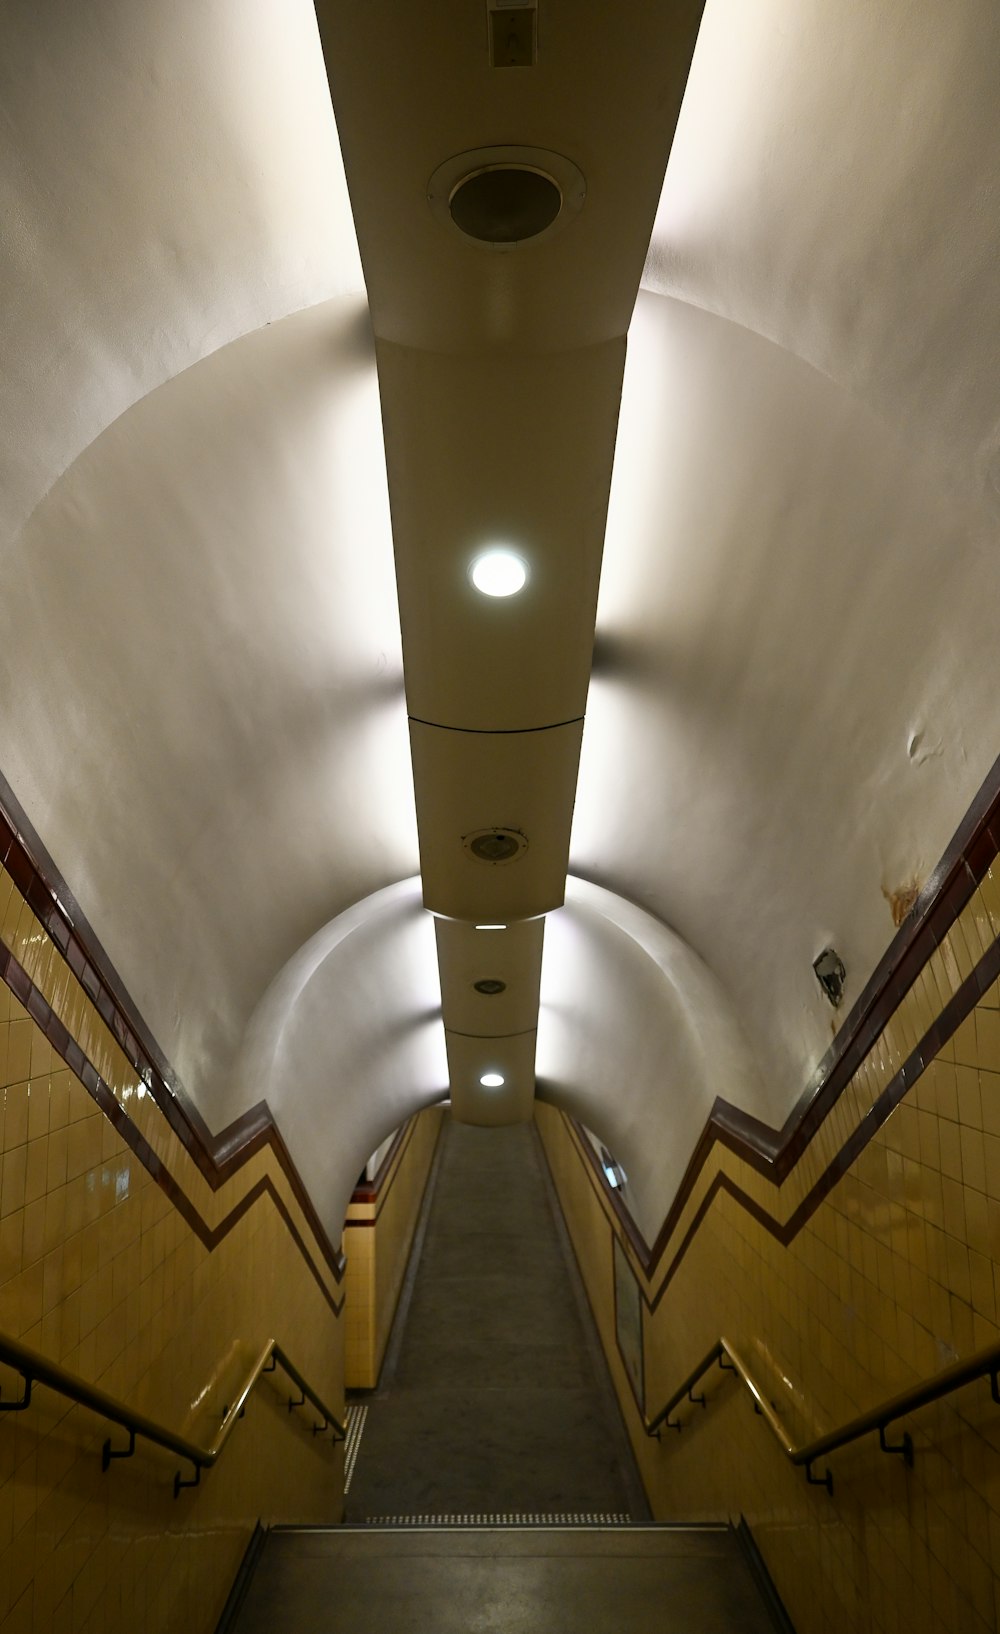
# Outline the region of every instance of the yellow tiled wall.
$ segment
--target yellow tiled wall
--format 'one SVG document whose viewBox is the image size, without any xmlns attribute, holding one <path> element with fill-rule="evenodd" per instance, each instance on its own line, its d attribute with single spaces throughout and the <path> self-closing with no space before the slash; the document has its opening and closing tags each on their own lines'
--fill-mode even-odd
<svg viewBox="0 0 1000 1634">
<path fill-rule="evenodd" d="M 211 1252 L 7 988 L 0 982 L 0 1087 L 3 1097 L 0 1184 L 0 1328 L 179 1432 L 207 1444 L 248 1364 L 270 1337 L 278 1340 L 321 1396 L 337 1410 L 343 1399 L 338 1287 L 283 1172 L 265 1149 L 214 1193 L 7 875 L 0 871 L 0 936 L 47 998 L 196 1213 L 215 1229 L 235 1210 L 234 1221 Z M 204 1474 L 199 1489 L 172 1496 L 176 1460 L 140 1442 L 136 1455 L 101 1473 L 100 1449 L 109 1431 L 105 1422 L 38 1386 L 27 1412 L 0 1416 L 0 1631 L 4 1634 L 110 1634 L 185 1630 L 211 1634 L 256 1520 L 338 1521 L 342 1512 L 343 1453 L 310 1432 L 310 1417 L 289 1411 L 277 1372 L 258 1388 L 216 1468 Z M 240 1201 L 266 1175 L 279 1193 L 309 1258 L 267 1193 L 239 1212 Z M 4 1401 L 16 1397 L 18 1378 L 2 1370 Z"/>
<path fill-rule="evenodd" d="M 444 1109 L 432 1106 L 411 1119 L 398 1153 L 372 1201 L 354 1201 L 349 1207 L 343 1242 L 347 1264 L 345 1277 L 344 1344 L 345 1382 L 349 1388 L 370 1389 L 377 1384 L 410 1251 L 416 1223 L 441 1125 Z"/>
<path fill-rule="evenodd" d="M 646 1412 L 650 1417 L 722 1333 L 739 1345 L 800 1445 L 1000 1336 L 1000 987 L 993 985 L 786 1247 L 728 1191 L 718 1190 L 684 1252 L 679 1252 L 708 1188 L 721 1170 L 780 1223 L 786 1222 L 1000 930 L 1000 892 L 994 870 L 948 935 L 783 1186 L 776 1186 L 717 1144 L 656 1266 L 646 1278 L 566 1119 L 550 1107 L 538 1106 L 539 1126 L 655 1514 L 659 1519 L 748 1519 L 799 1634 L 982 1633 L 1000 1628 L 1000 1418 L 985 1380 L 907 1419 L 915 1446 L 914 1468 L 880 1451 L 875 1436 L 831 1456 L 833 1498 L 790 1465 L 734 1378 L 715 1371 L 708 1379 L 709 1407 L 683 1409 L 684 1431 L 646 1438 L 615 1342 L 611 1232 L 617 1232 L 643 1287 Z"/>
</svg>

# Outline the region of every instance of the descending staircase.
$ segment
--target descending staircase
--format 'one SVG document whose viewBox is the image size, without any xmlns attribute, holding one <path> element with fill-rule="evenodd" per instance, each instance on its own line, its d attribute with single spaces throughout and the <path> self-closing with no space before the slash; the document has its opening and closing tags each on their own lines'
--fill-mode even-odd
<svg viewBox="0 0 1000 1634">
<path fill-rule="evenodd" d="M 472 1129 L 446 1121 L 379 1390 L 347 1416 L 347 1525 L 327 1528 L 281 1527 L 257 1532 L 218 1634 L 330 1634 L 362 1628 L 381 1634 L 689 1634 L 787 1634 L 788 1628 L 749 1536 L 721 1525 L 652 1526 L 586 1303 L 530 1128 Z"/>
<path fill-rule="evenodd" d="M 277 1528 L 268 1534 L 241 1604 L 227 1621 L 226 1634 L 333 1634 L 367 1628 L 382 1634 L 774 1634 L 784 1626 L 769 1610 L 735 1532 L 724 1527 L 403 1525 L 397 1527 Z"/>
</svg>

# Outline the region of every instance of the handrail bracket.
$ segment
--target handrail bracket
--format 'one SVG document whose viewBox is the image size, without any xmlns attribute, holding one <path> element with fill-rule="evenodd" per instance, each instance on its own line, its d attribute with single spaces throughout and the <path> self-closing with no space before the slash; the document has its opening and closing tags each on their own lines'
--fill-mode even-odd
<svg viewBox="0 0 1000 1634">
<path fill-rule="evenodd" d="M 885 1453 L 901 1455 L 907 1467 L 912 1468 L 914 1461 L 914 1452 L 912 1439 L 909 1432 L 904 1432 L 901 1443 L 889 1443 L 885 1436 L 886 1425 L 881 1423 L 878 1427 L 879 1447 Z"/>
<path fill-rule="evenodd" d="M 180 1491 L 185 1488 L 194 1488 L 200 1486 L 202 1467 L 201 1463 L 193 1463 L 194 1472 L 194 1478 L 189 1480 L 183 1480 L 179 1470 L 175 1474 L 173 1491 L 175 1500 L 179 1495 Z"/>
<path fill-rule="evenodd" d="M 132 1457 L 135 1451 L 136 1433 L 134 1429 L 130 1429 L 128 1446 L 124 1449 L 113 1449 L 110 1437 L 104 1442 L 102 1450 L 102 1472 L 107 1472 L 113 1459 L 124 1459 Z"/>
<path fill-rule="evenodd" d="M 805 1464 L 805 1471 L 807 1482 L 811 1485 L 825 1487 L 829 1496 L 833 1495 L 833 1479 L 831 1471 L 827 1468 L 823 1476 L 813 1475 L 812 1460 Z"/>
<path fill-rule="evenodd" d="M 33 1379 L 28 1375 L 22 1375 L 22 1380 L 24 1387 L 24 1393 L 19 1400 L 8 1402 L 0 1401 L 0 1412 L 16 1412 L 24 1410 L 30 1406 Z"/>
</svg>

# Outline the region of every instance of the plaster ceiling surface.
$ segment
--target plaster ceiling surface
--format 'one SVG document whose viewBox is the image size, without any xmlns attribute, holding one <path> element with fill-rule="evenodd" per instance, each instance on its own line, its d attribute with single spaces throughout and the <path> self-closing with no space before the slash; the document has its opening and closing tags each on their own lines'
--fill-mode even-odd
<svg viewBox="0 0 1000 1634">
<path fill-rule="evenodd" d="M 1000 656 L 989 629 L 1000 565 L 985 549 L 982 520 L 940 493 L 911 450 L 874 414 L 819 372 L 758 335 L 678 301 L 643 293 L 632 326 L 605 550 L 594 671 L 585 725 L 570 867 L 635 900 L 672 926 L 710 966 L 731 996 L 765 1073 L 792 1105 L 829 1041 L 832 1017 L 810 965 L 830 941 L 848 966 L 847 1002 L 856 997 L 895 929 L 883 894 L 926 879 L 995 755 Z"/>
<path fill-rule="evenodd" d="M 230 1078 L 204 1097 L 211 1123 L 223 1124 L 247 1105 L 267 1101 L 331 1238 L 339 1241 L 350 1196 L 365 1158 L 413 1112 L 442 1098 L 448 1075 L 435 960 L 433 922 L 422 908 L 420 880 L 410 877 L 357 902 L 312 936 L 276 975 L 254 1011 Z"/>
<path fill-rule="evenodd" d="M 901 6 L 710 2 L 705 13 L 644 272 L 642 294 L 630 333 L 571 865 L 635 897 L 680 930 L 726 983 L 763 1066 L 795 1098 L 829 1040 L 832 1021 L 809 967 L 831 940 L 848 963 L 848 1000 L 857 994 L 894 931 L 882 894 L 926 879 L 997 753 L 997 662 L 988 613 L 999 587 L 994 543 L 1000 512 L 1000 428 L 995 387 L 1000 339 L 1000 222 L 993 202 L 1000 137 L 1000 24 L 994 7 L 971 0 L 943 10 L 932 0 Z"/>
<path fill-rule="evenodd" d="M 0 335 L 4 390 L 0 397 L 0 550 L 74 458 L 114 419 L 156 386 L 241 334 L 331 296 L 365 291 L 312 5 L 306 0 L 173 0 L 169 6 L 139 5 L 130 0 L 6 0 L 0 20 L 0 96 L 4 136 L 0 149 L 0 261 L 3 270 Z"/>
<path fill-rule="evenodd" d="M 278 968 L 321 925 L 362 895 L 416 870 L 417 852 L 397 610 L 373 353 L 363 304 L 349 296 L 298 314 L 229 345 L 154 391 L 117 420 L 74 464 L 36 512 L 4 564 L 0 763 L 184 1085 L 200 1104 L 226 1072 L 251 1011 Z"/>
<path fill-rule="evenodd" d="M 780 1109 L 781 1092 L 761 1081 L 753 1056 L 721 984 L 682 939 L 655 918 L 608 890 L 569 876 L 564 907 L 547 917 L 542 969 L 537 1056 L 540 1096 L 577 1116 L 608 1145 L 627 1171 L 631 1208 L 649 1243 L 655 1239 L 716 1096 L 752 1105 L 765 1117 Z"/>
<path fill-rule="evenodd" d="M 991 0 L 907 0 L 907 4 L 817 0 L 708 0 L 644 273 L 643 286 L 691 301 L 757 330 L 813 363 L 874 409 L 968 498 L 986 498 L 995 519 L 1000 509 L 1000 424 L 995 386 L 1000 358 L 1000 225 L 995 192 L 1000 133 L 1000 13 Z"/>
</svg>

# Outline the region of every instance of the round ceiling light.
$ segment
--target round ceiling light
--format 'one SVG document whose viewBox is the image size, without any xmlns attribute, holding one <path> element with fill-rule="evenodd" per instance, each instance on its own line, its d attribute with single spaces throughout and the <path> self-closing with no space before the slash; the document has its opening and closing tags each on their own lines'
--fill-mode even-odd
<svg viewBox="0 0 1000 1634">
<path fill-rule="evenodd" d="M 500 979 L 490 978 L 486 978 L 474 981 L 473 986 L 478 993 L 487 996 L 497 995 L 506 990 L 506 983 Z"/>
<path fill-rule="evenodd" d="M 524 587 L 528 577 L 527 565 L 521 557 L 510 550 L 498 548 L 481 553 L 473 561 L 469 570 L 471 581 L 479 593 L 496 598 L 502 598 L 517 594 Z"/>
<path fill-rule="evenodd" d="M 497 1072 L 488 1072 L 481 1075 L 479 1081 L 482 1086 L 488 1088 L 498 1088 L 503 1086 L 505 1082 L 504 1076 Z"/>
<path fill-rule="evenodd" d="M 463 837 L 463 846 L 470 855 L 480 861 L 495 865 L 513 862 L 527 850 L 528 844 L 526 836 L 518 830 L 494 827 L 473 832 Z"/>
</svg>

